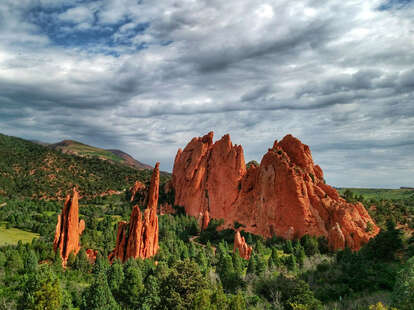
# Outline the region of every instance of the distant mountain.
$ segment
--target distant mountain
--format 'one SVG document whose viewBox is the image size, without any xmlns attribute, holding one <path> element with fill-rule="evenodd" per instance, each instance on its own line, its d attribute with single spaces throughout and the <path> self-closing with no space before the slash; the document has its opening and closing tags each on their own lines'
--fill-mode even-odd
<svg viewBox="0 0 414 310">
<path fill-rule="evenodd" d="M 64 140 L 54 144 L 49 144 L 48 147 L 62 152 L 66 154 L 76 155 L 82 157 L 96 157 L 102 160 L 106 160 L 114 163 L 118 163 L 132 168 L 140 170 L 147 169 L 152 169 L 152 167 L 137 160 L 128 154 L 120 150 L 107 150 L 100 148 L 84 144 L 80 142 L 72 140 Z"/>
<path fill-rule="evenodd" d="M 52 199 L 62 199 L 67 191 L 75 186 L 79 189 L 81 196 L 92 197 L 113 192 L 118 192 L 128 188 L 137 180 L 146 183 L 151 175 L 151 170 L 132 168 L 125 164 L 126 160 L 106 150 L 96 148 L 74 141 L 65 141 L 49 146 L 45 146 L 26 140 L 0 134 L 0 195 L 12 197 L 26 197 Z M 163 173 L 161 182 L 165 182 L 170 176 Z M 82 154 L 76 157 L 72 154 Z"/>
<path fill-rule="evenodd" d="M 120 150 L 112 149 L 110 149 L 106 150 L 121 158 L 125 160 L 124 163 L 124 164 L 134 168 L 134 167 L 140 170 L 141 169 L 154 169 L 151 166 L 141 162 L 133 158 L 133 157 L 126 153 Z"/>
</svg>

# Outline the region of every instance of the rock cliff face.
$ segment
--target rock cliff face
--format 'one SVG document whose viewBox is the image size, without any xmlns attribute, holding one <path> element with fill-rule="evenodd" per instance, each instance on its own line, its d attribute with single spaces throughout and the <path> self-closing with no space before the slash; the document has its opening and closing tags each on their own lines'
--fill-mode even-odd
<svg viewBox="0 0 414 310">
<path fill-rule="evenodd" d="M 154 256 L 157 252 L 158 248 L 158 225 L 157 208 L 159 193 L 159 163 L 157 163 L 153 172 L 148 195 L 148 204 L 143 216 L 138 205 L 134 206 L 131 214 L 129 223 L 123 221 L 119 222 L 115 249 L 110 253 L 108 258 L 112 262 L 114 258 L 118 258 L 123 262 L 130 258 L 146 258 Z"/>
<path fill-rule="evenodd" d="M 242 237 L 239 231 L 236 231 L 234 241 L 234 246 L 233 251 L 236 252 L 237 250 L 240 256 L 241 257 L 247 260 L 249 260 L 251 256 L 252 251 L 252 247 L 248 246 L 246 242 L 244 237 Z"/>
<path fill-rule="evenodd" d="M 74 187 L 72 197 L 68 194 L 62 212 L 58 217 L 58 222 L 57 222 L 54 240 L 54 248 L 55 252 L 59 250 L 64 266 L 71 252 L 72 252 L 76 255 L 80 249 L 79 238 L 85 228 L 85 223 L 83 220 L 79 221 L 78 210 L 78 193 Z"/>
<path fill-rule="evenodd" d="M 229 135 L 225 135 L 213 144 L 213 133 L 211 132 L 203 137 L 195 138 L 182 150 L 178 150 L 174 163 L 172 185 L 175 191 L 175 205 L 183 206 L 188 214 L 196 217 L 208 210 L 210 218 L 224 219 L 226 227 L 232 227 L 235 222 L 242 224 L 245 231 L 269 237 L 275 234 L 288 239 L 299 238 L 306 234 L 326 237 L 331 247 L 337 249 L 347 246 L 356 250 L 378 233 L 379 229 L 372 220 L 362 204 L 350 204 L 340 197 L 335 189 L 325 184 L 322 169 L 313 163 L 311 152 L 308 146 L 303 144 L 296 138 L 290 135 L 285 136 L 280 142 L 276 141 L 263 157 L 259 166 L 253 165 L 246 169 L 242 147 L 231 143 Z"/>
</svg>

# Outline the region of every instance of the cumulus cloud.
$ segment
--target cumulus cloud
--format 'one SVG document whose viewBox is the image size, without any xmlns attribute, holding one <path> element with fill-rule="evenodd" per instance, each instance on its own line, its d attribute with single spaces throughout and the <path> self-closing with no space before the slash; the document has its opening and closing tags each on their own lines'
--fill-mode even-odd
<svg viewBox="0 0 414 310">
<path fill-rule="evenodd" d="M 292 1 L 221 1 L 185 0 L 145 1 L 128 0 L 70 1 L 29 0 L 19 1 L 5 0 L 0 3 L 0 132 L 48 142 L 69 138 L 103 147 L 122 149 L 151 164 L 159 160 L 164 170 L 171 170 L 176 150 L 193 138 L 214 129 L 217 138 L 229 131 L 234 143 L 244 145 L 246 159 L 259 160 L 274 141 L 291 132 L 310 146 L 316 162 L 324 168 L 327 181 L 336 186 L 376 186 L 395 187 L 412 184 L 414 142 L 412 138 L 414 131 L 414 7 L 411 1 L 383 0 L 327 1 L 310 0 Z"/>
</svg>

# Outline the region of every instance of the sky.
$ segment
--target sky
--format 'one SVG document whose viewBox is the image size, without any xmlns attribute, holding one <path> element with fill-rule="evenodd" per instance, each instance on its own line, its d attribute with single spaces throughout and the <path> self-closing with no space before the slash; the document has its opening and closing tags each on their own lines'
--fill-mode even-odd
<svg viewBox="0 0 414 310">
<path fill-rule="evenodd" d="M 216 139 L 229 132 L 233 143 L 243 145 L 246 160 L 260 160 L 276 139 L 292 134 L 310 146 L 314 160 L 324 171 L 327 183 L 335 186 L 397 188 L 401 186 L 414 186 L 414 0 L 274 0 L 270 1 L 250 0 L 110 0 L 90 1 L 68 0 L 0 0 L 0 133 L 52 143 L 65 139 L 72 139 L 103 148 L 118 148 L 149 164 L 160 161 L 162 170 L 171 171 L 177 149 L 182 148 L 194 137 L 214 131 Z"/>
</svg>

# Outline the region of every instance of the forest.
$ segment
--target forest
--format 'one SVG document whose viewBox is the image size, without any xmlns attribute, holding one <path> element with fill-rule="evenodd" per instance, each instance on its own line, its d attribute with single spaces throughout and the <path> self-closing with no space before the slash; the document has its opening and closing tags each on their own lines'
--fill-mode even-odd
<svg viewBox="0 0 414 310">
<path fill-rule="evenodd" d="M 128 219 L 132 206 L 126 194 L 80 200 L 80 217 L 85 220 L 87 228 L 81 239 L 82 248 L 77 256 L 70 255 L 67 267 L 63 270 L 60 255 L 55 255 L 52 246 L 52 241 L 56 218 L 62 207 L 62 202 L 3 197 L 0 212 L 0 220 L 8 226 L 38 233 L 39 237 L 30 242 L 0 247 L 0 308 L 5 309 L 395 309 L 410 309 L 413 302 L 414 252 L 414 238 L 407 238 L 403 230 L 396 228 L 413 216 L 414 197 L 403 201 L 376 202 L 361 200 L 367 204 L 375 203 L 392 211 L 387 213 L 380 207 L 370 213 L 381 226 L 381 232 L 358 252 L 344 251 L 330 252 L 325 239 L 307 236 L 295 241 L 284 240 L 276 236 L 267 240 L 251 234 L 243 233 L 247 243 L 253 246 L 253 254 L 250 260 L 245 260 L 233 251 L 234 232 L 229 230 L 216 231 L 221 222 L 213 219 L 206 230 L 201 231 L 196 219 L 180 212 L 159 216 L 159 231 L 160 249 L 155 257 L 143 260 L 130 259 L 124 264 L 117 260 L 110 265 L 106 255 L 115 247 L 116 225 L 119 219 Z M 85 253 L 86 248 L 98 249 L 99 253 L 95 264 L 90 264 Z M 347 199 L 363 199 L 347 193 Z M 166 195 L 160 195 L 164 199 L 172 199 Z"/>
</svg>

